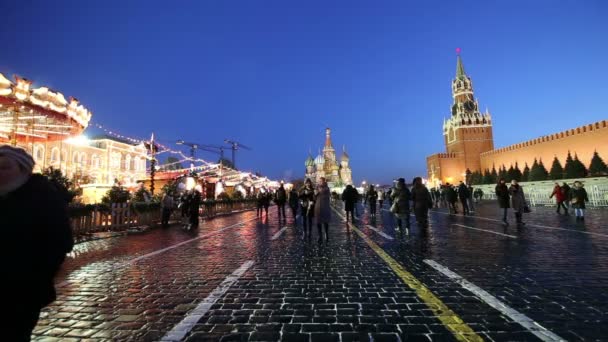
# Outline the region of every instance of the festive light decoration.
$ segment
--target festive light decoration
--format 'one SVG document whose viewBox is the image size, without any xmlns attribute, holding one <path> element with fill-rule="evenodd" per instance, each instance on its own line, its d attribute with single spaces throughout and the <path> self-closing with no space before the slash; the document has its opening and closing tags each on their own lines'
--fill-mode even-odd
<svg viewBox="0 0 608 342">
<path fill-rule="evenodd" d="M 67 137 L 79 135 L 89 124 L 92 114 L 73 97 L 67 102 L 64 95 L 47 87 L 32 88 L 33 81 L 17 76 L 14 77 L 16 83 L 12 82 L 0 72 L 0 142 L 9 142 L 14 145 L 18 143 L 44 142 L 62 140 Z"/>
</svg>

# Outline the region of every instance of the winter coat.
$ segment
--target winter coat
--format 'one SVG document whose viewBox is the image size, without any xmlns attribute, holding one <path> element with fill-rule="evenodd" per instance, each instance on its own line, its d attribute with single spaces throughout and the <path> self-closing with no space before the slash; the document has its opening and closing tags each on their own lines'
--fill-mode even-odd
<svg viewBox="0 0 608 342">
<path fill-rule="evenodd" d="M 314 189 L 311 188 L 309 189 L 305 186 L 300 190 L 299 197 L 301 201 L 300 205 L 301 204 L 303 211 L 306 210 L 306 215 L 310 217 L 314 217 L 314 210 L 312 210 L 314 207 L 314 203 L 315 199 L 314 194 Z"/>
<path fill-rule="evenodd" d="M 347 186 L 343 192 L 340 198 L 344 201 L 345 211 L 352 211 L 354 210 L 354 206 L 357 201 L 359 195 L 357 191 L 354 187 L 350 186 Z"/>
<path fill-rule="evenodd" d="M 427 210 L 432 207 L 433 203 L 431 195 L 427 188 L 423 185 L 417 185 L 412 188 L 411 195 L 413 205 L 415 210 Z"/>
<path fill-rule="evenodd" d="M 316 218 L 317 223 L 329 223 L 331 219 L 331 209 L 330 205 L 331 201 L 331 195 L 329 187 L 327 186 L 318 185 L 315 191 L 315 199 L 314 214 Z"/>
<path fill-rule="evenodd" d="M 189 208 L 190 215 L 198 215 L 201 202 L 201 193 L 197 191 L 195 191 L 190 195 Z"/>
<path fill-rule="evenodd" d="M 564 196 L 565 201 L 569 201 L 571 197 L 570 193 L 571 189 L 567 184 L 563 184 L 565 185 L 562 185 L 562 192 Z"/>
<path fill-rule="evenodd" d="M 163 196 L 161 203 L 162 209 L 173 209 L 174 205 L 174 202 L 173 197 L 166 193 Z"/>
<path fill-rule="evenodd" d="M 392 200 L 396 203 L 397 210 L 394 214 L 400 217 L 409 214 L 410 210 L 410 204 L 409 202 L 411 198 L 411 194 L 409 190 L 406 186 L 401 183 L 397 183 L 396 187 L 392 190 L 391 196 Z"/>
<path fill-rule="evenodd" d="M 287 199 L 287 195 L 285 189 L 282 187 L 280 187 L 276 192 L 275 203 L 278 205 L 283 205 L 286 203 Z"/>
<path fill-rule="evenodd" d="M 469 190 L 467 186 L 463 183 L 464 184 L 460 184 L 458 188 L 458 196 L 461 201 L 463 201 L 469 198 L 470 196 Z"/>
<path fill-rule="evenodd" d="M 294 189 L 292 189 L 289 194 L 289 206 L 292 208 L 298 208 L 299 198 L 298 192 Z"/>
<path fill-rule="evenodd" d="M 499 184 L 495 187 L 495 191 L 496 195 L 499 205 L 500 208 L 510 208 L 510 199 L 509 190 L 506 184 Z"/>
<path fill-rule="evenodd" d="M 54 278 L 66 256 L 72 249 L 74 243 L 67 210 L 67 204 L 65 194 L 57 190 L 44 176 L 37 174 L 31 176 L 22 186 L 4 196 L 0 196 L 0 214 L 3 238 L 2 259 L 6 261 L 2 271 L 6 295 L 9 301 L 15 301 L 25 308 L 35 306 L 41 308 L 47 305 L 56 299 L 56 294 L 54 286 Z"/>
<path fill-rule="evenodd" d="M 511 196 L 511 205 L 514 210 L 518 212 L 523 212 L 526 205 L 525 197 L 524 192 L 522 187 L 518 185 L 511 185 L 509 188 L 509 193 Z"/>
<path fill-rule="evenodd" d="M 457 201 L 458 195 L 455 190 L 452 186 L 448 186 L 446 189 L 446 200 L 451 203 L 455 203 Z"/>
<path fill-rule="evenodd" d="M 580 209 L 585 209 L 586 207 L 585 202 L 588 202 L 588 196 L 586 190 L 582 187 L 578 187 L 580 188 L 573 187 L 570 191 L 570 200 L 573 208 Z"/>
<path fill-rule="evenodd" d="M 378 198 L 378 194 L 376 190 L 369 190 L 366 195 L 366 198 L 367 202 L 376 202 Z"/>
<path fill-rule="evenodd" d="M 563 192 L 561 187 L 558 185 L 556 185 L 553 190 L 552 194 L 550 196 L 551 199 L 554 195 L 558 204 L 564 201 L 565 200 L 565 196 Z"/>
<path fill-rule="evenodd" d="M 378 190 L 378 201 L 383 201 L 384 199 L 384 195 L 385 197 L 384 191 L 380 190 L 379 192 Z"/>
</svg>

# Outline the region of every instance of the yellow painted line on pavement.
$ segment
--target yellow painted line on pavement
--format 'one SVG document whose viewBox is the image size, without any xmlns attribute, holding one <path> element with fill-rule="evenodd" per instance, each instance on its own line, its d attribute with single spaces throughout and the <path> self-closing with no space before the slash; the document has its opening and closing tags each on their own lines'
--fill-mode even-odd
<svg viewBox="0 0 608 342">
<path fill-rule="evenodd" d="M 483 341 L 483 338 L 476 333 L 454 312 L 428 289 L 425 285 L 412 274 L 405 269 L 401 264 L 394 259 L 353 224 L 349 223 L 353 231 L 368 244 L 373 251 L 382 259 L 383 259 L 398 277 L 407 285 L 414 290 L 420 299 L 432 310 L 435 315 L 454 336 L 459 341 Z M 343 219 L 345 218 L 334 208 L 334 212 Z"/>
</svg>

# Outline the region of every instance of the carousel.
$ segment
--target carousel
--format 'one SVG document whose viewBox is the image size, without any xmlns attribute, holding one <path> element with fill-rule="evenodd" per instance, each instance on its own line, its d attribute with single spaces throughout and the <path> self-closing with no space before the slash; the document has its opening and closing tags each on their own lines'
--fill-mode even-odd
<svg viewBox="0 0 608 342">
<path fill-rule="evenodd" d="M 80 135 L 88 125 L 92 113 L 81 105 L 77 99 L 71 97 L 67 101 L 62 93 L 43 86 L 36 88 L 32 88 L 32 81 L 16 76 L 13 83 L 0 72 L 0 144 L 9 144 L 28 148 L 32 144 L 38 142 L 49 142 L 63 140 Z"/>
</svg>

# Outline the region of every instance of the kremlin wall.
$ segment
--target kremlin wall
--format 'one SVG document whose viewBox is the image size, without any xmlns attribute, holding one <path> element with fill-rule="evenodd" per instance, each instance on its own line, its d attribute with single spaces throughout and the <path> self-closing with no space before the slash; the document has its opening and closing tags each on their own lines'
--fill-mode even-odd
<svg viewBox="0 0 608 342">
<path fill-rule="evenodd" d="M 604 120 L 602 121 L 557 133 L 483 153 L 480 154 L 482 170 L 491 169 L 495 165 L 498 170 L 499 166 L 505 165 L 508 168 L 516 163 L 523 169 L 525 164 L 531 167 L 535 158 L 542 161 L 546 168 L 549 169 L 554 158 L 557 157 L 563 167 L 565 163 L 569 150 L 574 158 L 575 153 L 581 161 L 588 168 L 595 150 L 604 160 L 608 159 L 608 121 Z"/>
<path fill-rule="evenodd" d="M 457 56 L 456 78 L 452 81 L 452 92 L 453 100 L 451 117 L 443 122 L 443 134 L 447 153 L 438 153 L 427 157 L 427 169 L 429 184 L 433 186 L 449 183 L 453 184 L 465 180 L 467 170 L 484 172 L 493 168 L 500 169 L 503 165 L 507 168 L 517 165 L 521 171 L 526 165 L 532 166 L 535 159 L 542 161 L 546 169 L 549 170 L 555 157 L 564 165 L 569 151 L 574 158 L 576 156 L 588 169 L 595 150 L 604 160 L 608 160 L 608 120 L 601 121 L 501 148 L 494 149 L 492 119 L 490 112 L 480 113 L 478 101 L 474 96 L 472 79 L 466 74 L 460 56 Z"/>
</svg>

